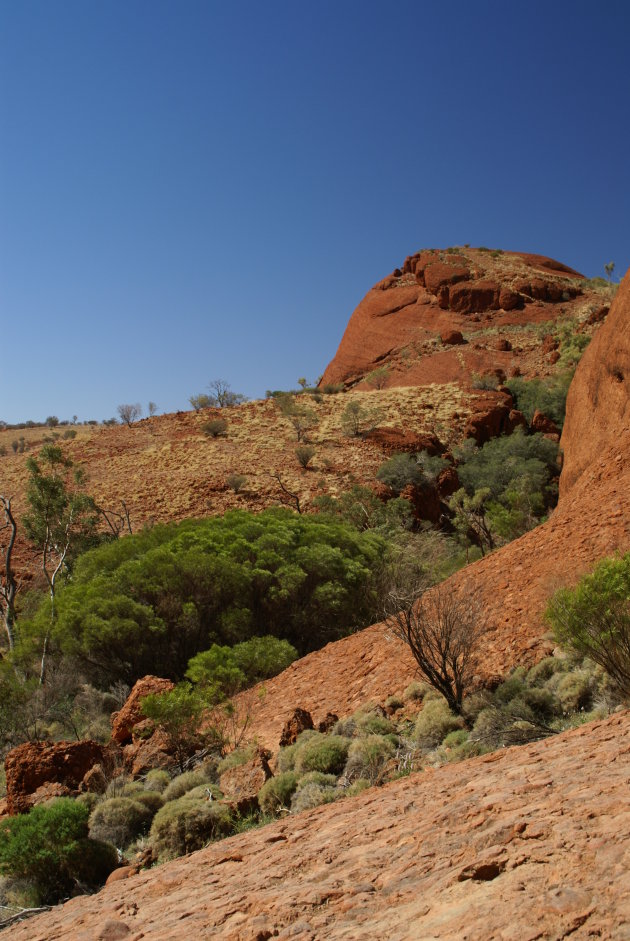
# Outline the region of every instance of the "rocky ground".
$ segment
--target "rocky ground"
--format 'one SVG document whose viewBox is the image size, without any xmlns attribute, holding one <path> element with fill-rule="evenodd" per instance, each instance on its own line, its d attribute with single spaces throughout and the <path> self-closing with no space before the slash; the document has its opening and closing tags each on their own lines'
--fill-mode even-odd
<svg viewBox="0 0 630 941">
<path fill-rule="evenodd" d="M 506 749 L 487 756 L 405 778 L 350 799 L 287 818 L 269 826 L 225 840 L 191 856 L 111 884 L 94 897 L 81 897 L 5 932 L 6 939 L 37 941 L 170 941 L 181 938 L 209 937 L 231 941 L 260 941 L 271 938 L 413 941 L 438 938 L 442 941 L 534 941 L 538 939 L 630 939 L 630 895 L 626 888 L 630 857 L 630 716 L 627 712 L 533 745 Z"/>
</svg>

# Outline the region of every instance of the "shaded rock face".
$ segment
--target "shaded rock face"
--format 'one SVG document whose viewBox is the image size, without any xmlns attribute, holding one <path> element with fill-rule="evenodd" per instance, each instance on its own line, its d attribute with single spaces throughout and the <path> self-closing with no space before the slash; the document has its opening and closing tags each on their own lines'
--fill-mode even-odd
<svg viewBox="0 0 630 941">
<path fill-rule="evenodd" d="M 142 699 L 149 695 L 170 691 L 175 686 L 170 680 L 153 676 L 145 676 L 135 683 L 127 700 L 120 711 L 112 715 L 112 740 L 119 745 L 124 745 L 132 742 L 132 734 L 134 726 L 145 719 L 140 706 Z"/>
<path fill-rule="evenodd" d="M 221 775 L 219 781 L 219 788 L 228 802 L 232 803 L 240 814 L 244 814 L 257 808 L 258 804 L 257 796 L 259 791 L 272 774 L 269 764 L 271 752 L 265 749 L 258 749 L 254 757 L 244 764 L 228 770 Z"/>
<path fill-rule="evenodd" d="M 509 375 L 516 369 L 526 378 L 540 374 L 540 357 L 525 330 L 520 335 L 518 328 L 571 315 L 592 300 L 593 310 L 601 308 L 601 297 L 587 285 L 581 275 L 561 263 L 539 256 L 507 252 L 489 252 L 465 247 L 457 251 L 423 251 L 408 257 L 402 266 L 371 289 L 352 314 L 336 355 L 323 374 L 322 385 L 342 383 L 352 387 L 378 366 L 388 365 L 387 386 L 420 385 L 455 382 L 468 387 L 473 373 L 492 372 L 498 365 Z M 508 337 L 483 335 L 477 325 L 483 322 L 483 329 L 506 330 Z"/>
<path fill-rule="evenodd" d="M 567 413 L 560 444 L 564 452 L 564 464 L 560 484 L 560 498 L 569 493 L 581 476 L 600 461 L 608 446 L 618 437 L 625 440 L 630 430 L 630 271 L 620 285 L 604 322 L 583 354 L 567 396 Z"/>
<path fill-rule="evenodd" d="M 11 750 L 6 757 L 5 762 L 7 793 L 7 812 L 12 815 L 27 812 L 31 807 L 50 798 L 76 794 L 85 778 L 89 776 L 93 766 L 107 764 L 106 752 L 98 742 L 87 741 L 50 743 L 40 742 L 26 742 Z"/>
<path fill-rule="evenodd" d="M 5 931 L 8 941 L 86 941 L 106 937 L 149 938 L 153 941 L 183 941 L 191 937 L 244 941 L 257 938 L 342 939 L 471 939 L 608 939 L 622 941 L 630 936 L 630 897 L 625 890 L 630 834 L 627 824 L 627 780 L 630 751 L 630 716 L 627 712 L 532 745 L 515 747 L 432 771 L 418 773 L 353 798 L 288 817 L 266 827 L 241 834 L 160 867 L 111 884 L 94 896 L 83 896 Z M 103 934 L 113 920 L 120 935 Z"/>
<path fill-rule="evenodd" d="M 314 724 L 310 712 L 297 706 L 285 724 L 282 730 L 279 743 L 280 747 L 285 747 L 289 745 L 294 744 L 300 734 L 305 730 L 314 728 Z"/>
</svg>

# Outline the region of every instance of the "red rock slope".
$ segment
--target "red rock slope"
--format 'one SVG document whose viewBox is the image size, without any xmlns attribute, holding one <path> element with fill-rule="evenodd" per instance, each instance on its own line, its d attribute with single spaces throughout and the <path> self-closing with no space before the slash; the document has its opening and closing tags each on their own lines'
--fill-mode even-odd
<svg viewBox="0 0 630 941">
<path fill-rule="evenodd" d="M 543 348 L 534 328 L 562 319 L 582 322 L 587 330 L 596 318 L 605 316 L 608 289 L 598 288 L 568 267 L 542 256 L 463 247 L 446 251 L 426 250 L 408 257 L 402 266 L 371 289 L 352 314 L 336 355 L 324 373 L 321 385 L 343 383 L 352 387 L 378 366 L 388 365 L 387 386 L 427 385 L 433 383 L 457 382 L 468 387 L 473 373 L 491 373 L 500 368 L 506 375 L 519 374 L 527 377 L 547 374 L 553 367 L 553 348 Z"/>
<path fill-rule="evenodd" d="M 630 937 L 630 893 L 626 890 L 630 853 L 630 808 L 627 787 L 630 764 L 630 715 L 626 713 L 531 746 L 515 748 L 406 778 L 343 802 L 318 808 L 215 844 L 191 856 L 109 886 L 96 896 L 82 897 L 3 933 L 7 941 L 127 941 L 208 938 L 236 941 L 293 938 L 303 941 L 346 939 L 473 941 L 520 941 Z"/>
<path fill-rule="evenodd" d="M 603 556 L 630 549 L 630 427 L 629 380 L 619 381 L 617 373 L 630 376 L 630 271 L 620 286 L 609 315 L 577 369 L 569 397 L 569 413 L 563 439 L 567 457 L 561 480 L 561 500 L 549 522 L 457 574 L 450 580 L 454 589 L 468 594 L 477 591 L 492 629 L 484 655 L 484 674 L 503 673 L 519 662 L 531 662 L 550 649 L 543 614 L 549 597 L 560 585 L 573 584 Z M 267 684 L 265 699 L 256 707 L 252 730 L 269 747 L 276 748 L 283 723 L 297 705 L 310 710 L 317 722 L 330 710 L 343 717 L 368 700 L 383 702 L 388 695 L 400 692 L 414 675 L 414 663 L 403 646 L 377 625 L 310 655 Z M 565 474 L 574 486 L 564 485 Z"/>
</svg>

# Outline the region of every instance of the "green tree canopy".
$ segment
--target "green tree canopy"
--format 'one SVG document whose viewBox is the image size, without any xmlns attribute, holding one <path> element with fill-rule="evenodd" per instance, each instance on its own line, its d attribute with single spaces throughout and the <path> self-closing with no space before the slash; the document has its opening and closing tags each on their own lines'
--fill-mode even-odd
<svg viewBox="0 0 630 941">
<path fill-rule="evenodd" d="M 256 515 L 235 510 L 222 517 L 158 527 L 91 550 L 77 561 L 72 580 L 58 594 L 54 641 L 64 655 L 77 658 L 88 675 L 96 679 L 124 678 L 128 683 L 149 672 L 180 679 L 184 676 L 190 658 L 215 644 L 232 646 L 255 637 L 270 635 L 291 643 L 302 655 L 371 621 L 377 609 L 373 574 L 385 551 L 385 542 L 375 533 L 360 533 L 337 519 L 300 516 L 276 507 Z M 40 610 L 34 618 L 34 626 L 46 613 Z"/>
</svg>

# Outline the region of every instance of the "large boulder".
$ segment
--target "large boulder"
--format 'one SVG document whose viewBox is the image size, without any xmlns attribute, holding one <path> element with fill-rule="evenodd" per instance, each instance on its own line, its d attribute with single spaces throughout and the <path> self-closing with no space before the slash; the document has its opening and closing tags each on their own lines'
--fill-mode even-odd
<svg viewBox="0 0 630 941">
<path fill-rule="evenodd" d="M 258 808 L 257 795 L 261 788 L 272 775 L 269 763 L 271 752 L 262 748 L 257 750 L 253 757 L 245 763 L 224 772 L 219 779 L 219 787 L 226 800 L 234 805 L 238 812 L 242 814 Z"/>
<path fill-rule="evenodd" d="M 308 729 L 313 729 L 314 725 L 311 713 L 301 707 L 297 707 L 284 725 L 279 743 L 280 747 L 284 747 L 295 743 L 299 735 L 304 731 Z"/>
<path fill-rule="evenodd" d="M 169 691 L 174 688 L 174 684 L 168 679 L 147 675 L 136 682 L 127 700 L 121 710 L 112 715 L 112 740 L 119 745 L 126 745 L 132 741 L 134 726 L 145 718 L 141 710 L 141 700 L 150 695 Z"/>
<path fill-rule="evenodd" d="M 75 742 L 26 742 L 12 749 L 5 758 L 7 797 L 7 810 L 10 815 L 25 813 L 33 806 L 53 797 L 68 796 L 78 793 L 84 780 L 95 765 L 106 766 L 110 763 L 105 748 L 95 741 L 86 740 Z"/>
</svg>

